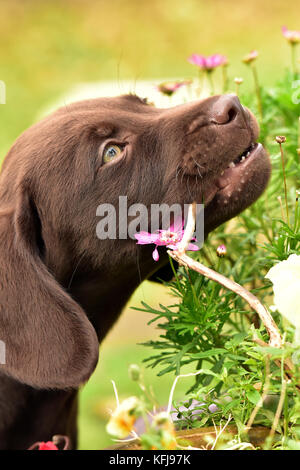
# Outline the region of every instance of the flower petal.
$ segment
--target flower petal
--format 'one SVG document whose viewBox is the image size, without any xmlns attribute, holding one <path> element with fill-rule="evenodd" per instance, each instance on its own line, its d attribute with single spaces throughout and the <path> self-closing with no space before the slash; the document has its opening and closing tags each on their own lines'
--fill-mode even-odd
<svg viewBox="0 0 300 470">
<path fill-rule="evenodd" d="M 58 448 L 52 441 L 49 441 L 45 442 L 41 442 L 39 445 L 39 449 L 37 450 L 58 450 Z"/>
<path fill-rule="evenodd" d="M 154 261 L 158 261 L 159 259 L 159 254 L 157 249 L 156 247 L 152 254 L 152 258 L 153 256 Z"/>
<path fill-rule="evenodd" d="M 195 244 L 189 243 L 188 248 L 187 246 L 187 251 L 198 251 L 200 248 Z"/>
<path fill-rule="evenodd" d="M 177 244 L 169 245 L 167 245 L 167 248 L 173 250 L 177 250 L 178 248 L 178 242 Z"/>
<path fill-rule="evenodd" d="M 293 254 L 288 257 L 288 259 L 280 262 L 271 268 L 265 277 L 271 280 L 273 284 L 274 298 L 274 304 L 278 311 L 290 321 L 296 328 L 300 328 L 300 255 Z"/>
<path fill-rule="evenodd" d="M 138 233 L 137 233 L 134 235 L 137 240 L 138 240 L 137 244 L 149 244 L 156 243 L 156 242 L 159 237 L 159 235 L 157 234 L 153 234 L 143 231 Z"/>
<path fill-rule="evenodd" d="M 168 231 L 173 232 L 177 232 L 175 233 L 181 234 L 183 231 L 184 223 L 184 219 L 183 221 L 182 217 L 177 217 L 174 221 L 170 226 L 168 230 Z"/>
</svg>

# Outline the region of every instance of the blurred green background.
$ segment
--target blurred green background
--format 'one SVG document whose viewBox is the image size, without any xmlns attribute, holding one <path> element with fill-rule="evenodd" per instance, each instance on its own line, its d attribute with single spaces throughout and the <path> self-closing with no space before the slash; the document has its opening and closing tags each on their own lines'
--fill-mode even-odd
<svg viewBox="0 0 300 470">
<path fill-rule="evenodd" d="M 230 62 L 229 73 L 231 80 L 238 75 L 245 78 L 245 88 L 252 82 L 249 72 L 240 59 L 253 48 L 259 50 L 260 55 L 258 65 L 261 82 L 267 85 L 275 83 L 284 66 L 288 66 L 290 62 L 290 50 L 280 31 L 282 25 L 287 25 L 291 29 L 299 29 L 299 2 L 292 0 L 247 1 L 225 0 L 90 0 L 39 1 L 35 0 L 1 0 L 0 5 L 0 79 L 6 83 L 6 104 L 1 107 L 0 161 L 17 136 L 35 121 L 39 113 L 80 82 L 92 82 L 104 80 L 122 81 L 128 78 L 134 84 L 136 80 L 170 77 L 195 77 L 198 71 L 185 60 L 192 53 L 208 54 L 219 53 L 227 55 Z M 135 384 L 131 383 L 127 374 L 128 365 L 133 362 L 139 362 L 150 352 L 135 344 L 158 334 L 153 328 L 145 326 L 149 317 L 126 308 L 124 315 L 101 347 L 100 363 L 95 374 L 81 394 L 80 431 L 80 448 L 100 449 L 112 443 L 104 428 L 107 418 L 107 408 L 114 406 L 111 379 L 116 381 L 121 396 L 138 393 Z M 141 299 L 153 304 L 168 302 L 167 294 L 162 287 L 155 288 L 146 282 L 129 304 L 137 305 Z M 171 386 L 172 377 L 164 377 L 158 381 L 153 371 L 145 370 L 145 382 L 152 384 L 161 403 L 165 403 Z M 178 397 L 182 387 L 178 385 Z"/>
</svg>

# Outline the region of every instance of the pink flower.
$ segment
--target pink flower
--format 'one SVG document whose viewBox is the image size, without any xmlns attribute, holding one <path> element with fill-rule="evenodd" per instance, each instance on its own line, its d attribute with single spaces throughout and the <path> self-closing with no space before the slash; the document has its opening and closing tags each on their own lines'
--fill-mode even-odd
<svg viewBox="0 0 300 470">
<path fill-rule="evenodd" d="M 49 442 L 41 442 L 40 441 L 38 450 L 58 450 L 58 447 L 51 441 L 47 441 Z"/>
<path fill-rule="evenodd" d="M 288 30 L 286 26 L 283 26 L 282 29 L 282 33 L 283 35 L 290 43 L 295 44 L 300 42 L 300 31 L 299 31 Z"/>
<path fill-rule="evenodd" d="M 218 257 L 223 257 L 227 254 L 227 250 L 225 245 L 223 244 L 218 246 L 216 252 Z"/>
<path fill-rule="evenodd" d="M 55 435 L 52 437 L 52 441 L 46 441 L 48 442 L 40 441 L 36 442 L 29 447 L 28 450 L 69 450 L 70 448 L 70 440 L 68 436 L 64 435 Z"/>
<path fill-rule="evenodd" d="M 157 86 L 157 90 L 161 92 L 161 93 L 169 96 L 173 95 L 173 93 L 183 86 L 185 86 L 191 83 L 191 81 L 187 80 L 183 81 L 171 82 L 164 82 Z"/>
<path fill-rule="evenodd" d="M 205 56 L 197 54 L 193 54 L 187 59 L 190 63 L 210 72 L 211 71 L 217 67 L 221 65 L 226 65 L 227 63 L 227 58 L 224 56 L 219 54 L 215 54 L 210 56 L 205 57 Z"/>
<path fill-rule="evenodd" d="M 170 226 L 168 230 L 158 230 L 157 233 L 151 233 L 143 231 L 135 234 L 135 238 L 139 241 L 136 243 L 141 245 L 148 244 L 154 244 L 155 248 L 152 254 L 153 259 L 158 262 L 159 258 L 159 254 L 157 248 L 159 246 L 165 246 L 170 249 L 175 250 L 179 247 L 178 246 L 184 235 L 183 223 L 180 219 L 180 221 L 176 221 Z M 196 251 L 200 249 L 197 245 L 190 243 L 188 246 L 188 251 Z M 192 239 L 195 240 L 195 238 Z"/>
<path fill-rule="evenodd" d="M 243 62 L 247 64 L 253 62 L 258 56 L 258 51 L 254 50 L 253 50 L 243 58 Z"/>
</svg>

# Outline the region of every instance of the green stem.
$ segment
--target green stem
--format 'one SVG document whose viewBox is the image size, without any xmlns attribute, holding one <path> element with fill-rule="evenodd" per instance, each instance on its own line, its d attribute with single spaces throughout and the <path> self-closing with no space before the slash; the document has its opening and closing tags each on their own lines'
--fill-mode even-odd
<svg viewBox="0 0 300 470">
<path fill-rule="evenodd" d="M 192 282 L 189 272 L 188 268 L 185 267 L 186 274 L 189 280 L 190 285 L 194 299 L 195 304 L 198 306 L 199 306 L 199 300 L 196 294 L 196 293 L 193 282 Z"/>
<path fill-rule="evenodd" d="M 261 120 L 263 120 L 263 113 L 262 104 L 261 95 L 258 77 L 256 68 L 253 62 L 251 66 L 252 69 L 255 87 L 255 90 L 257 98 L 258 111 L 260 116 Z"/>
<path fill-rule="evenodd" d="M 291 43 L 291 56 L 292 70 L 293 78 L 296 78 L 297 76 L 296 59 L 296 45 L 295 43 Z"/>
<path fill-rule="evenodd" d="M 222 68 L 223 85 L 223 93 L 225 94 L 228 89 L 228 78 L 227 69 L 227 65 L 223 65 Z"/>
<path fill-rule="evenodd" d="M 286 177 L 285 170 L 284 155 L 283 151 L 282 144 L 279 144 L 280 146 L 281 157 L 283 172 L 284 185 L 285 197 L 286 210 L 287 218 L 287 222 L 289 226 L 289 216 L 288 205 L 287 190 Z"/>
<path fill-rule="evenodd" d="M 299 203 L 298 205 L 299 194 L 297 190 L 296 193 L 296 197 L 295 210 L 294 227 L 294 231 L 297 232 L 298 230 L 298 225 L 299 209 Z"/>
<path fill-rule="evenodd" d="M 182 293 L 182 289 L 180 281 L 178 275 L 174 266 L 174 264 L 172 259 L 169 255 L 169 260 L 174 276 L 175 277 L 178 290 L 178 291 Z"/>
<path fill-rule="evenodd" d="M 207 70 L 207 75 L 210 85 L 211 91 L 211 95 L 214 95 L 215 93 L 214 89 L 214 85 L 212 77 L 212 72 L 211 70 Z"/>
<path fill-rule="evenodd" d="M 199 69 L 199 73 L 198 82 L 197 93 L 199 99 L 200 96 L 202 91 L 203 85 L 203 71 L 200 67 Z"/>
</svg>

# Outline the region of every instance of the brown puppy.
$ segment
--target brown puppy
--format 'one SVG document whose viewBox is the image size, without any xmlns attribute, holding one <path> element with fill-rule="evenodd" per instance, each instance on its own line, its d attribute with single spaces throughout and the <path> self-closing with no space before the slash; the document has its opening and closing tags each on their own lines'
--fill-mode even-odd
<svg viewBox="0 0 300 470">
<path fill-rule="evenodd" d="M 166 263 L 166 256 L 161 256 L 159 263 L 153 263 L 150 246 L 138 246 L 133 239 L 100 240 L 96 235 L 96 209 L 100 204 L 109 203 L 117 208 L 119 195 L 126 195 L 129 204 L 142 203 L 149 208 L 151 204 L 205 202 L 205 233 L 209 232 L 223 222 L 238 214 L 257 199 L 266 186 L 270 173 L 270 164 L 262 145 L 253 145 L 258 137 L 258 127 L 254 118 L 233 95 L 218 96 L 168 109 L 156 109 L 135 96 L 83 101 L 60 109 L 29 129 L 18 138 L 5 159 L 0 178 L 0 340 L 5 343 L 7 363 L 0 365 L 0 448 L 24 449 L 37 440 L 49 440 L 53 434 L 68 434 L 76 447 L 76 399 L 78 387 L 90 377 L 97 363 L 99 344 L 118 317 L 125 303 L 140 282 Z M 240 161 L 243 153 L 248 157 Z"/>
</svg>

